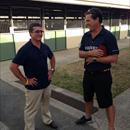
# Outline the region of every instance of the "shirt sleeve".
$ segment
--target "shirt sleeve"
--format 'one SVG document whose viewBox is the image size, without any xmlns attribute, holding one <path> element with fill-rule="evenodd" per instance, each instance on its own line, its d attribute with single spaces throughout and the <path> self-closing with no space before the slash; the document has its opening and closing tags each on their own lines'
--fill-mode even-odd
<svg viewBox="0 0 130 130">
<path fill-rule="evenodd" d="M 11 61 L 14 63 L 20 65 L 24 65 L 25 61 L 26 61 L 26 56 L 27 58 L 26 51 L 25 52 L 24 48 L 21 48 L 17 53 L 13 60 Z"/>
<path fill-rule="evenodd" d="M 50 48 L 46 45 L 47 46 L 48 56 L 50 60 L 53 56 L 53 53 Z"/>
<path fill-rule="evenodd" d="M 84 35 L 81 40 L 81 41 L 79 49 L 81 51 L 85 51 L 85 35 Z"/>
<path fill-rule="evenodd" d="M 109 55 L 119 54 L 119 49 L 117 43 L 117 41 L 114 35 L 113 34 L 109 34 L 105 37 L 107 37 L 106 40 L 106 44 L 107 50 Z"/>
</svg>

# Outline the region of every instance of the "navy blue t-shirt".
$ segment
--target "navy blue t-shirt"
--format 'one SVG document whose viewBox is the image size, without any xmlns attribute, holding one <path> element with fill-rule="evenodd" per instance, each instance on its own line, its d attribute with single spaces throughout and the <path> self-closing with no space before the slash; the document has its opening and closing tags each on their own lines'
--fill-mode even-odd
<svg viewBox="0 0 130 130">
<path fill-rule="evenodd" d="M 90 31 L 85 33 L 83 37 L 82 36 L 81 44 L 79 50 L 84 51 L 88 51 L 93 50 L 99 48 L 100 44 L 101 45 L 105 46 L 107 54 L 108 55 L 120 54 L 119 53 L 119 51 L 116 38 L 115 37 L 111 32 L 107 30 L 103 27 L 100 33 L 93 39 L 91 35 Z M 84 68 L 88 71 L 101 71 L 105 69 L 111 68 L 111 64 L 105 64 L 97 62 L 93 62 L 87 65 L 85 61 Z"/>
<path fill-rule="evenodd" d="M 34 90 L 42 89 L 47 87 L 50 83 L 50 81 L 48 79 L 48 69 L 47 58 L 52 58 L 53 54 L 49 47 L 45 44 L 41 43 L 40 49 L 33 45 L 31 41 L 31 40 L 28 42 L 22 47 L 20 49 L 16 55 L 12 62 L 18 64 L 18 65 L 22 65 L 24 70 L 25 76 L 28 78 L 33 78 L 33 77 L 37 78 L 37 82 L 38 82 L 37 86 L 25 86 L 27 89 Z"/>
</svg>

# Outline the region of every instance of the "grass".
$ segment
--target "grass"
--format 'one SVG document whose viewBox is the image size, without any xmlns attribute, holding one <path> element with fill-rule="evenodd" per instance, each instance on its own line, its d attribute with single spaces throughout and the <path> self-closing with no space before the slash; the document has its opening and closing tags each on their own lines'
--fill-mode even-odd
<svg viewBox="0 0 130 130">
<path fill-rule="evenodd" d="M 82 81 L 84 68 L 83 67 L 84 61 L 80 61 L 71 64 L 58 66 L 58 68 L 56 68 L 56 71 L 53 78 L 52 84 L 53 84 L 59 87 L 70 90 L 71 91 L 81 94 L 83 94 L 82 89 Z M 112 90 L 114 98 L 116 96 L 130 87 L 130 53 L 130 48 L 125 48 L 120 51 L 119 59 L 117 64 L 113 64 L 112 67 L 113 85 Z"/>
</svg>

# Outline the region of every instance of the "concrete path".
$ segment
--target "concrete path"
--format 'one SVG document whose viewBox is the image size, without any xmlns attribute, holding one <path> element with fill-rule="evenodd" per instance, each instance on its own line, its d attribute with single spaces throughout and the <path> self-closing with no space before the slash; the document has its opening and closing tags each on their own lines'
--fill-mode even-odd
<svg viewBox="0 0 130 130">
<path fill-rule="evenodd" d="M 0 130 L 8 130 L 8 128 L 11 130 L 22 130 L 23 128 L 23 114 L 24 100 L 24 96 L 23 92 L 25 91 L 24 87 L 16 82 L 18 79 L 15 78 L 10 71 L 9 68 L 11 61 L 2 61 L 4 62 L 0 62 L 0 112 Z M 92 127 L 88 125 L 82 126 L 84 127 L 79 127 L 75 126 L 74 121 L 77 118 L 83 114 L 82 112 L 75 109 L 53 99 L 51 101 L 51 110 L 53 114 L 54 112 L 54 117 L 59 124 L 60 128 L 60 130 L 89 130 L 96 130 L 93 127 L 94 127 L 98 130 L 106 130 L 107 128 L 107 123 L 105 114 L 104 110 L 100 110 L 93 115 L 94 119 L 94 123 L 90 124 Z M 120 95 L 115 98 L 114 100 L 116 107 L 117 114 L 116 115 L 116 130 L 126 130 L 130 129 L 130 89 L 128 89 Z M 55 52 L 55 54 L 57 61 L 57 66 L 64 64 L 68 64 L 80 60 L 78 57 L 78 48 L 74 49 L 68 50 L 63 51 Z M 122 40 L 118 41 L 119 48 L 122 49 L 128 47 L 130 47 L 130 40 L 128 39 L 124 39 L 126 40 Z M 50 130 L 44 126 L 41 122 L 39 116 L 38 117 L 38 123 L 37 130 L 41 130 L 45 128 L 45 130 Z M 79 97 L 81 101 L 81 96 L 79 96 Z"/>
</svg>

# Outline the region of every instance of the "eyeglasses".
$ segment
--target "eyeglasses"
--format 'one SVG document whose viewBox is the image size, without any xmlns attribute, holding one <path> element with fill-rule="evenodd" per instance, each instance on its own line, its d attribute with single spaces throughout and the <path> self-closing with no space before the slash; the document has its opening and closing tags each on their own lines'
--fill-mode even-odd
<svg viewBox="0 0 130 130">
<path fill-rule="evenodd" d="M 33 33 L 44 33 L 44 31 L 40 30 L 35 30 L 37 31 L 33 31 Z"/>
</svg>

